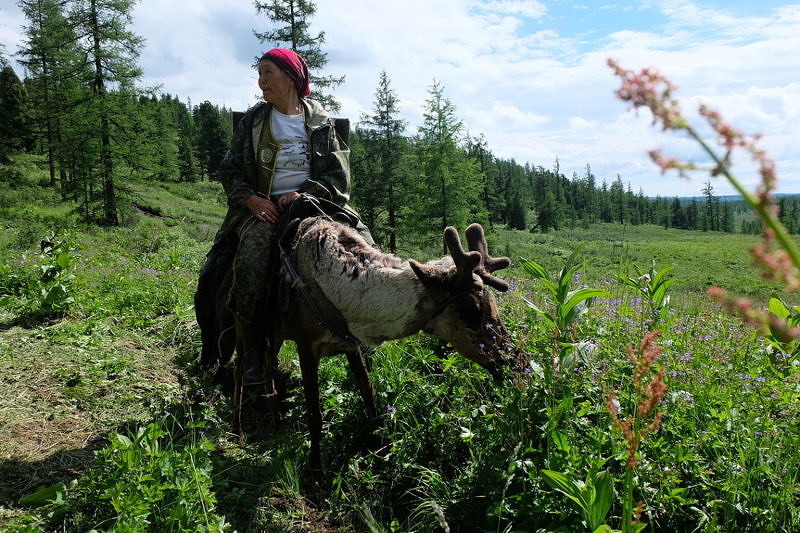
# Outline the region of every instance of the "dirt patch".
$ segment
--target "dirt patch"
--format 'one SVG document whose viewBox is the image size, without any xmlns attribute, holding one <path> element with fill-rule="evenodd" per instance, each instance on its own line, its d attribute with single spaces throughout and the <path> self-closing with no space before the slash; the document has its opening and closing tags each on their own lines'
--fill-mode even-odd
<svg viewBox="0 0 800 533">
<path fill-rule="evenodd" d="M 352 529 L 336 525 L 327 514 L 314 508 L 305 500 L 301 498 L 292 498 L 284 496 L 273 496 L 268 499 L 265 507 L 283 517 L 284 522 L 280 526 L 285 531 L 292 533 L 349 533 Z"/>
</svg>

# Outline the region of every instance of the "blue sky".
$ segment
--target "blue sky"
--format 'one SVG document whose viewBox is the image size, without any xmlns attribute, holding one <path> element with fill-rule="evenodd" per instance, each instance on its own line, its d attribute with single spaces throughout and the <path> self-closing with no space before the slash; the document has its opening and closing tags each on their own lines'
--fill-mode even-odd
<svg viewBox="0 0 800 533">
<path fill-rule="evenodd" d="M 634 114 L 612 95 L 618 84 L 604 62 L 610 56 L 628 68 L 656 67 L 677 84 L 685 112 L 694 120 L 700 102 L 719 109 L 733 125 L 746 132 L 764 134 L 762 145 L 777 162 L 781 192 L 800 193 L 800 34 L 800 2 L 693 0 L 613 0 L 594 2 L 575 0 L 318 0 L 312 29 L 326 31 L 329 73 L 347 76 L 336 95 L 343 104 L 342 114 L 355 121 L 372 107 L 379 72 L 387 70 L 412 134 L 421 122 L 424 103 L 433 79 L 439 80 L 471 135 L 484 134 L 495 155 L 550 168 L 557 158 L 563 173 L 582 175 L 588 163 L 599 180 L 613 181 L 618 175 L 636 191 L 665 196 L 698 194 L 708 176 L 700 174 L 689 182 L 672 175 L 661 176 L 645 153 L 653 148 L 701 163 L 703 159 L 696 146 L 681 137 L 652 128 L 647 113 Z M 266 48 L 252 36 L 252 29 L 266 30 L 266 18 L 256 15 L 251 0 L 141 0 L 135 8 L 133 30 L 148 40 L 140 61 L 145 73 L 142 83 L 198 103 L 205 100 L 242 110 L 254 103 L 257 91 L 252 59 Z M 0 0 L 0 42 L 14 53 L 20 41 L 22 19 L 14 0 Z M 734 159 L 734 170 L 751 189 L 757 184 L 754 168 L 742 157 Z M 724 181 L 711 181 L 718 195 L 732 192 Z"/>
</svg>

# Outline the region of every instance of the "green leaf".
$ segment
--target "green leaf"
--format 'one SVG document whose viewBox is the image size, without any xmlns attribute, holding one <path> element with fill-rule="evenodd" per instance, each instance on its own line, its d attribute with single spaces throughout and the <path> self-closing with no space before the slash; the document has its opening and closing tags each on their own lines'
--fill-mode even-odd
<svg viewBox="0 0 800 533">
<path fill-rule="evenodd" d="M 590 483 L 594 486 L 595 492 L 595 496 L 591 504 L 589 516 L 590 520 L 590 528 L 595 529 L 599 527 L 603 524 L 608 513 L 611 508 L 614 497 L 613 480 L 609 472 L 604 470 L 594 475 Z"/>
<path fill-rule="evenodd" d="M 42 487 L 30 494 L 24 496 L 19 499 L 19 503 L 23 505 L 38 506 L 53 502 L 63 501 L 66 495 L 67 490 L 65 485 L 62 481 L 53 485 L 45 487 Z"/>
<path fill-rule="evenodd" d="M 571 448 L 568 437 L 564 434 L 560 432 L 556 431 L 551 431 L 551 437 L 556 447 L 561 451 L 568 453 Z"/>
<path fill-rule="evenodd" d="M 588 513 L 589 509 L 583 495 L 582 486 L 562 473 L 544 469 L 541 469 L 541 473 L 546 484 L 552 488 L 564 494 L 579 505 L 584 515 Z"/>
<path fill-rule="evenodd" d="M 602 297 L 606 297 L 610 296 L 607 292 L 599 289 L 585 288 L 577 290 L 570 294 L 566 302 L 559 307 L 558 311 L 560 322 L 562 328 L 571 324 L 571 322 L 586 310 L 586 306 L 579 307 L 583 302 L 591 298 Z"/>
<path fill-rule="evenodd" d="M 666 291 L 669 285 L 662 285 L 655 290 L 650 298 L 651 304 L 654 308 L 659 309 L 663 307 L 665 302 Z"/>
<path fill-rule="evenodd" d="M 556 294 L 556 286 L 549 278 L 549 274 L 543 266 L 533 261 L 529 260 L 521 263 L 523 270 L 530 276 L 540 281 L 549 289 L 552 294 Z"/>
<path fill-rule="evenodd" d="M 69 252 L 60 252 L 56 257 L 55 264 L 62 269 L 65 269 L 72 265 L 71 258 Z"/>
<path fill-rule="evenodd" d="M 780 318 L 785 318 L 790 315 L 790 311 L 782 301 L 776 297 L 772 297 L 769 301 L 768 308 L 769 311 Z"/>
<path fill-rule="evenodd" d="M 524 304 L 535 312 L 545 320 L 551 328 L 556 328 L 556 323 L 553 317 L 548 313 L 538 308 L 535 304 L 524 297 L 522 297 Z"/>
<path fill-rule="evenodd" d="M 667 266 L 662 269 L 651 276 L 652 278 L 651 284 L 655 286 L 659 284 L 665 276 L 675 268 L 675 266 Z"/>
</svg>

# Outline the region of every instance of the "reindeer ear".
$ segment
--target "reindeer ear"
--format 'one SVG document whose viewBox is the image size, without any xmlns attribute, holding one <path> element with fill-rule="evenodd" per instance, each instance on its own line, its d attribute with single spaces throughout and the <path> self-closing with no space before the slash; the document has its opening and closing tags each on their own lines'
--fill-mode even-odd
<svg viewBox="0 0 800 533">
<path fill-rule="evenodd" d="M 446 284 L 447 276 L 447 271 L 443 271 L 435 266 L 420 263 L 413 259 L 409 259 L 409 263 L 413 271 L 425 286 L 433 288 L 441 288 Z"/>
</svg>

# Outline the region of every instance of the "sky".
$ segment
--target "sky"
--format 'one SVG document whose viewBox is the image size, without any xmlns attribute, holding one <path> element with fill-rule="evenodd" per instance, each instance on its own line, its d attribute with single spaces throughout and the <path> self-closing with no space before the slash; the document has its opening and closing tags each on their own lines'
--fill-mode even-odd
<svg viewBox="0 0 800 533">
<path fill-rule="evenodd" d="M 769 0 L 601 0 L 318 0 L 311 30 L 325 32 L 324 50 L 329 55 L 325 73 L 347 77 L 334 94 L 343 106 L 340 114 L 355 123 L 373 108 L 380 71 L 386 71 L 400 102 L 400 114 L 408 121 L 408 134 L 417 132 L 433 80 L 439 81 L 470 136 L 484 135 L 495 156 L 546 168 L 558 166 L 566 177 L 585 175 L 588 164 L 599 183 L 620 177 L 634 192 L 671 197 L 698 195 L 709 178 L 717 196 L 734 192 L 724 180 L 699 171 L 690 181 L 671 174 L 662 175 L 646 154 L 654 148 L 701 165 L 708 162 L 697 145 L 675 132 L 664 132 L 652 125 L 647 111 L 633 112 L 613 95 L 619 83 L 605 63 L 611 57 L 628 69 L 656 68 L 676 84 L 684 113 L 702 131 L 710 134 L 695 110 L 704 103 L 720 111 L 729 123 L 745 133 L 764 135 L 759 143 L 777 163 L 780 193 L 800 193 L 800 3 Z M 251 0 L 140 0 L 134 8 L 131 29 L 147 41 L 138 62 L 145 72 L 140 83 L 198 104 L 205 100 L 241 111 L 254 104 L 258 91 L 252 61 L 275 43 L 260 43 L 252 32 L 270 29 L 269 19 L 256 13 Z M 23 18 L 14 0 L 0 0 L 0 42 L 11 57 L 23 40 Z M 756 169 L 745 155 L 733 158 L 733 171 L 749 190 L 759 182 Z"/>
</svg>

